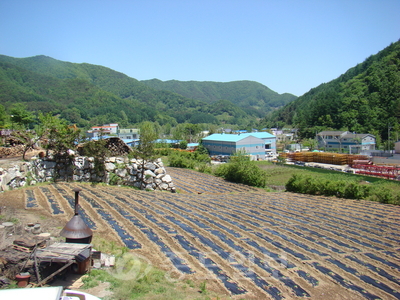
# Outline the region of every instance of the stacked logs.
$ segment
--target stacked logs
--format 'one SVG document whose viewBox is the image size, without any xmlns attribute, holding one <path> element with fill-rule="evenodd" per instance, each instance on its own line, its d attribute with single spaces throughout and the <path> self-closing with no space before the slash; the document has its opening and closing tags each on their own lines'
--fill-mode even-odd
<svg viewBox="0 0 400 300">
<path fill-rule="evenodd" d="M 12 135 L 5 137 L 5 144 L 7 145 L 14 146 L 23 144 L 23 142 L 18 138 Z"/>
<path fill-rule="evenodd" d="M 120 138 L 116 137 L 106 138 L 105 148 L 109 150 L 110 151 L 109 156 L 124 156 L 130 153 L 131 149 L 128 145 L 123 142 Z M 85 146 L 85 144 L 79 144 L 77 148 L 78 153 L 82 156 L 86 155 L 84 150 Z"/>
<path fill-rule="evenodd" d="M 10 147 L 0 147 L 0 157 L 15 156 L 19 156 L 23 154 L 24 149 L 24 145 L 16 145 L 18 146 Z"/>
<path fill-rule="evenodd" d="M 116 137 L 111 137 L 106 140 L 106 144 L 105 147 L 110 151 L 110 155 L 113 156 L 123 156 L 128 154 L 131 150 L 131 148 L 123 142 L 120 138 Z"/>
</svg>

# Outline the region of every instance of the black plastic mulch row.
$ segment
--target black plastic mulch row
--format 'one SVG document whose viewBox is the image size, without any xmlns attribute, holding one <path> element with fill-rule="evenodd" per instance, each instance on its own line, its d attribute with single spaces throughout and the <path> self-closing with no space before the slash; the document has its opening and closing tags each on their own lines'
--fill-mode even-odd
<svg viewBox="0 0 400 300">
<path fill-rule="evenodd" d="M 263 228 L 263 230 L 269 231 L 268 232 L 280 237 L 285 240 L 309 252 L 320 255 L 321 256 L 328 256 L 328 254 L 318 251 L 317 249 L 311 248 L 304 244 L 286 236 L 274 230 L 269 229 L 267 228 Z M 251 224 L 257 227 L 262 228 L 263 226 L 253 221 L 247 220 L 243 220 L 238 214 L 243 214 L 249 217 L 265 222 L 272 222 L 267 220 L 263 220 L 262 218 L 256 217 L 250 214 L 248 214 L 242 211 L 233 210 L 236 214 L 225 212 L 224 213 L 231 216 L 232 217 L 243 221 Z M 214 204 L 228 209 L 228 207 L 217 203 L 212 203 Z"/>
<path fill-rule="evenodd" d="M 33 190 L 25 190 L 26 198 L 26 208 L 30 208 L 39 207 L 39 206 L 35 197 L 34 192 Z"/>
<path fill-rule="evenodd" d="M 40 187 L 41 191 L 42 191 L 49 202 L 53 212 L 51 212 L 55 215 L 62 214 L 64 214 L 64 212 L 60 207 L 57 201 L 55 200 L 53 195 L 48 188 L 42 187 Z"/>
<path fill-rule="evenodd" d="M 354 256 L 346 256 L 346 258 L 358 263 L 359 264 L 366 267 L 371 270 L 375 272 L 381 276 L 399 285 L 400 285 L 400 280 L 394 276 L 388 273 L 384 270 L 373 265 L 369 263 L 362 261 Z"/>
<path fill-rule="evenodd" d="M 196 184 L 196 188 L 199 184 L 206 185 L 214 189 L 229 192 L 235 191 L 240 192 L 246 191 L 255 190 L 255 189 L 249 186 L 241 185 L 229 182 L 227 182 L 220 178 L 216 178 L 213 176 L 197 172 L 193 172 L 182 169 L 178 169 L 174 168 L 170 174 L 173 180 L 179 180 L 184 182 L 184 179 L 192 179 Z M 169 167 L 168 170 L 172 170 Z M 183 177 L 183 179 L 179 179 Z"/>
<path fill-rule="evenodd" d="M 294 227 L 296 227 L 302 230 L 307 231 L 316 236 L 330 241 L 340 246 L 348 248 L 353 250 L 354 251 L 358 252 L 360 251 L 359 249 L 342 242 L 332 238 L 324 235 L 318 232 L 299 225 L 295 225 Z M 313 226 L 315 226 L 314 224 Z"/>
<path fill-rule="evenodd" d="M 80 205 L 78 205 L 78 210 L 79 214 L 85 223 L 90 229 L 95 230 L 97 229 L 96 223 L 89 217 L 85 211 L 86 210 L 81 209 Z M 75 207 L 75 198 L 71 196 L 69 196 L 65 190 L 59 186 L 57 185 L 55 185 L 55 187 L 62 197 L 67 200 L 67 201 L 70 205 L 70 206 L 74 211 Z"/>
<path fill-rule="evenodd" d="M 203 244 L 209 247 L 217 254 L 224 259 L 230 259 L 230 253 L 225 251 L 225 250 L 217 245 L 207 238 L 203 236 L 189 226 L 171 216 L 166 216 L 167 219 L 181 227 L 185 231 L 191 233 L 195 237 L 199 239 Z M 242 269 L 238 268 L 236 269 L 242 271 L 245 276 L 251 279 L 258 286 L 271 295 L 274 299 L 278 300 L 282 299 L 279 292 L 276 288 L 272 288 L 265 280 L 261 279 L 258 275 L 254 273 L 250 276 L 248 276 L 248 273 Z"/>
<path fill-rule="evenodd" d="M 148 228 L 136 218 L 128 212 L 124 210 L 117 204 L 111 201 L 105 200 L 105 201 L 123 216 L 134 224 L 137 224 L 140 229 L 150 240 L 156 244 L 165 255 L 169 258 L 172 263 L 177 269 L 183 273 L 188 274 L 194 273 L 183 259 L 177 256 L 158 236 L 152 229 Z M 144 213 L 147 219 L 159 226 L 161 224 L 152 215 L 143 210 L 142 209 L 142 213 Z M 121 197 L 113 196 L 118 200 L 126 205 L 133 207 L 133 205 Z M 169 227 L 165 225 L 166 226 L 161 228 L 165 229 L 170 233 L 177 233 Z M 101 195 L 96 195 L 99 197 Z"/>
<path fill-rule="evenodd" d="M 217 183 L 214 181 L 210 180 L 207 182 L 201 181 L 200 182 L 198 178 L 194 179 L 193 180 L 197 183 L 193 186 L 191 186 L 189 182 L 188 184 L 187 177 L 185 177 L 186 180 L 181 179 L 179 178 L 173 177 L 173 182 L 176 187 L 180 189 L 182 189 L 191 193 L 193 193 L 193 191 L 201 190 L 204 192 L 219 192 L 217 193 L 226 192 L 232 192 L 236 191 L 237 192 L 242 191 L 244 190 L 240 187 L 228 187 L 225 185 Z"/>
<path fill-rule="evenodd" d="M 99 204 L 94 200 L 87 196 L 83 193 L 80 194 L 81 197 L 92 205 L 105 221 L 107 221 L 110 226 L 116 231 L 118 235 L 126 246 L 130 249 L 136 249 L 141 248 L 141 244 L 135 240 L 133 236 L 126 232 L 124 228 L 120 225 L 118 223 L 112 216 L 108 211 L 107 211 Z"/>
<path fill-rule="evenodd" d="M 345 252 L 341 250 L 331 246 L 325 243 L 315 239 L 309 236 L 304 235 L 304 234 L 292 229 L 293 228 L 283 227 L 282 229 L 286 230 L 305 239 L 321 246 L 336 253 L 345 253 Z"/>
<path fill-rule="evenodd" d="M 194 257 L 203 264 L 206 268 L 214 273 L 217 277 L 231 293 L 236 295 L 245 293 L 247 292 L 245 289 L 238 286 L 237 283 L 233 282 L 230 277 L 225 274 L 210 258 L 206 258 L 201 252 L 190 243 L 181 235 L 175 235 L 174 238 L 177 239 L 180 244 L 188 253 Z"/>
<path fill-rule="evenodd" d="M 329 259 L 325 259 L 343 270 L 356 276 L 361 279 L 361 280 L 378 288 L 386 292 L 387 293 L 392 295 L 398 299 L 400 299 L 400 293 L 394 290 L 385 284 L 374 279 L 369 276 L 365 275 L 359 274 L 357 270 L 335 259 Z"/>
<path fill-rule="evenodd" d="M 259 246 L 256 242 L 253 241 L 248 238 L 244 238 L 246 239 L 242 239 L 245 241 L 261 252 L 266 256 L 273 258 L 276 261 L 284 265 L 285 267 L 290 268 L 294 267 L 296 266 L 279 257 L 279 255 L 269 251 L 263 247 Z M 195 213 L 188 209 L 184 209 L 184 211 L 189 212 L 213 224 L 231 234 L 237 238 L 243 237 L 239 234 L 239 233 L 216 222 L 206 217 L 206 216 Z M 177 204 L 170 201 L 167 201 L 168 203 L 177 207 L 181 207 L 177 205 Z M 192 204 L 194 203 L 189 203 L 191 204 L 186 204 L 199 209 Z M 218 232 L 214 230 L 213 230 L 212 232 Z M 163 205 L 159 203 L 158 203 L 156 204 Z"/>
<path fill-rule="evenodd" d="M 371 253 L 364 253 L 364 255 L 365 255 L 384 264 L 393 268 L 398 269 L 396 270 L 400 271 L 400 266 L 381 257 L 379 257 Z"/>
<path fill-rule="evenodd" d="M 359 240 L 350 236 L 339 234 L 341 233 L 335 233 L 338 235 L 347 238 L 352 241 L 358 244 L 371 248 L 375 250 L 384 250 L 383 248 L 377 247 L 373 245 Z M 213 203 L 228 210 L 230 208 L 226 206 L 221 204 Z M 375 242 L 375 239 L 369 238 L 358 234 L 358 236 L 363 237 L 370 240 Z M 257 219 L 262 219 L 243 212 L 240 212 Z M 255 223 L 248 220 L 246 221 L 250 223 L 253 225 L 257 226 L 259 225 Z M 301 243 L 297 245 L 308 251 L 308 249 L 304 248 Z M 330 249 L 335 252 L 339 251 L 338 249 L 334 248 Z M 322 253 L 316 253 L 323 256 L 325 256 L 328 254 Z M 381 242 L 381 243 L 386 245 L 387 246 L 392 246 L 389 244 L 385 243 Z M 274 223 L 272 221 L 264 220 L 265 221 L 270 223 Z M 321 218 L 326 218 L 326 214 L 322 214 L 325 216 Z M 291 243 L 295 240 L 291 239 Z M 271 225 L 278 225 L 275 223 Z M 342 245 L 346 245 L 343 242 Z M 345 246 L 349 247 L 351 246 L 347 245 Z M 277 213 L 280 215 L 282 214 Z M 316 251 L 318 250 L 313 250 Z"/>
<path fill-rule="evenodd" d="M 362 288 L 346 280 L 345 279 L 328 268 L 320 265 L 318 262 L 314 262 L 312 263 L 311 263 L 315 268 L 324 274 L 329 276 L 337 282 L 344 287 L 358 292 L 363 295 L 366 299 L 371 300 L 376 300 L 381 298 L 377 296 L 368 292 Z"/>
</svg>

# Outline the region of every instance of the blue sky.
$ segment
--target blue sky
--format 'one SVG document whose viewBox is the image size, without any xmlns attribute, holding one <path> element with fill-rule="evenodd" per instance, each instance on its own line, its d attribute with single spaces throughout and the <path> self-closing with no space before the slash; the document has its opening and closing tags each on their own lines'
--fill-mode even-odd
<svg viewBox="0 0 400 300">
<path fill-rule="evenodd" d="M 251 80 L 259 82 L 279 93 L 287 92 L 299 96 L 322 83 L 335 79 L 347 70 L 400 39 L 400 0 L 209 0 L 194 1 L 190 0 L 108 0 L 67 0 L 1 0 L 0 5 L 0 54 L 16 57 L 26 57 L 38 55 L 46 55 L 59 60 L 80 63 L 84 62 L 108 67 L 139 80 L 157 78 L 161 80 L 188 80 L 225 82 L 239 80 Z"/>
</svg>

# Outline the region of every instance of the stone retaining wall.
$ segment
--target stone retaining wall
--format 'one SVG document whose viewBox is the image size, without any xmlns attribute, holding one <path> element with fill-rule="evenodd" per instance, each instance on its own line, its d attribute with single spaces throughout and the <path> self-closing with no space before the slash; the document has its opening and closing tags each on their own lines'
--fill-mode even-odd
<svg viewBox="0 0 400 300">
<path fill-rule="evenodd" d="M 35 184 L 41 182 L 67 181 L 86 182 L 102 182 L 117 185 L 124 185 L 151 190 L 163 190 L 175 192 L 175 188 L 171 178 L 166 171 L 160 158 L 154 161 L 143 162 L 142 160 L 119 157 L 111 157 L 106 159 L 102 173 L 98 171 L 98 166 L 95 165 L 94 158 L 90 157 L 77 156 L 71 161 L 56 161 L 51 158 L 36 159 L 29 162 L 23 162 L 13 167 L 6 169 L 0 168 L 0 185 L 2 191 Z"/>
</svg>

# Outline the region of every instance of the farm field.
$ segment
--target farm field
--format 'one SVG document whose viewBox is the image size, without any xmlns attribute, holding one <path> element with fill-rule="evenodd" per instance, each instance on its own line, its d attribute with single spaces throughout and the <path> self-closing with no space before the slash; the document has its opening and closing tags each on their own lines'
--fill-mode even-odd
<svg viewBox="0 0 400 300">
<path fill-rule="evenodd" d="M 80 187 L 80 214 L 97 235 L 119 242 L 150 263 L 166 271 L 171 278 L 188 279 L 199 282 L 207 281 L 207 288 L 235 299 L 400 299 L 400 207 L 372 202 L 341 199 L 286 193 L 269 193 L 263 190 L 227 182 L 213 176 L 183 169 L 167 168 L 179 193 L 137 191 L 132 189 L 87 184 L 63 183 L 25 188 L 18 191 L 23 194 L 20 205 L 29 210 L 47 211 L 55 218 L 68 220 L 72 217 L 74 198 L 73 188 Z M 0 195 L 0 202 L 7 198 L 7 192 Z"/>
</svg>

